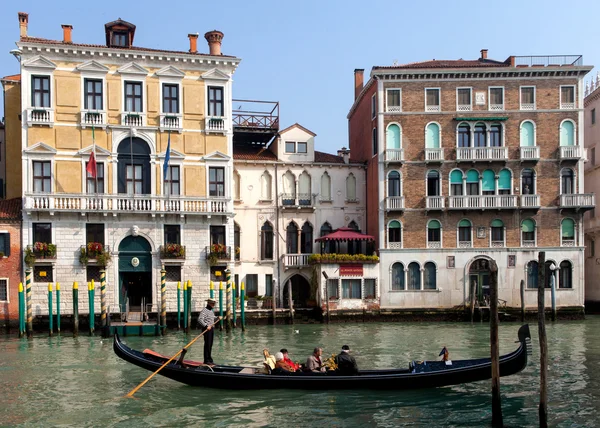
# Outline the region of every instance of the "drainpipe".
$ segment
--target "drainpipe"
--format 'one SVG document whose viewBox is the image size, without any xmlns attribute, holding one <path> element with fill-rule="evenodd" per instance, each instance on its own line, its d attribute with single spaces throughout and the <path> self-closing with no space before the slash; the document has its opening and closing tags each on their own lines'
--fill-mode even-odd
<svg viewBox="0 0 600 428">
<path fill-rule="evenodd" d="M 275 236 L 277 239 L 276 251 L 277 263 L 277 285 L 281 288 L 281 271 L 280 248 L 279 214 L 280 207 L 279 204 L 278 181 L 278 166 L 275 162 L 275 185 L 276 207 L 276 215 Z M 275 304 L 275 300 L 276 296 L 279 297 L 278 292 L 277 294 L 274 286 L 273 289 L 273 304 Z M 274 322 L 275 324 L 275 317 Z"/>
</svg>

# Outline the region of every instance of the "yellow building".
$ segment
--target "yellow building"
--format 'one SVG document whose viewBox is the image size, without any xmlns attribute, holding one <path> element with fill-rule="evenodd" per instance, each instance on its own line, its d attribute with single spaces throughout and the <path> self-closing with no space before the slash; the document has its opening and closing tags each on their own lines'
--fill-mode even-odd
<svg viewBox="0 0 600 428">
<path fill-rule="evenodd" d="M 220 53 L 223 33 L 215 30 L 205 33 L 209 54 L 198 53 L 197 34 L 189 34 L 189 50 L 171 51 L 138 47 L 134 42 L 136 26 L 121 19 L 105 24 L 105 44 L 74 43 L 72 25 L 63 25 L 63 41 L 31 37 L 28 33 L 29 15 L 19 13 L 20 39 L 15 54 L 20 60 L 20 75 L 2 79 L 5 95 L 7 158 L 6 178 L 7 197 L 23 196 L 23 242 L 26 262 L 31 266 L 34 284 L 34 311 L 44 314 L 47 282 L 69 284 L 100 279 L 100 271 L 105 264 L 112 313 L 129 311 L 131 320 L 140 312 L 157 310 L 161 267 L 165 266 L 168 282 L 191 280 L 194 285 L 194 311 L 200 308 L 211 278 L 210 270 L 233 268 L 232 138 L 232 76 L 241 59 Z M 175 294 L 170 294 L 168 311 L 176 309 Z M 96 159 L 96 174 L 89 164 L 93 151 Z M 69 311 L 72 305 L 65 299 L 65 310 Z"/>
</svg>

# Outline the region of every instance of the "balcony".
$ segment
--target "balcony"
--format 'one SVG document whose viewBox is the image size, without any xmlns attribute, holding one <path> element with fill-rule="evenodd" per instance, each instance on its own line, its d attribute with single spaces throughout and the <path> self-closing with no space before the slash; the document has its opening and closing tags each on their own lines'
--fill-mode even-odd
<svg viewBox="0 0 600 428">
<path fill-rule="evenodd" d="M 560 151 L 559 155 L 561 160 L 578 160 L 582 158 L 584 154 L 584 149 L 580 146 L 560 146 Z"/>
<path fill-rule="evenodd" d="M 81 213 L 92 212 L 112 213 L 114 215 L 134 212 L 151 214 L 209 215 L 232 215 L 231 199 L 204 198 L 180 196 L 144 195 L 104 194 L 60 194 L 26 193 L 24 208 L 26 212 L 77 212 Z"/>
<path fill-rule="evenodd" d="M 522 247 L 535 247 L 536 245 L 536 241 L 534 240 L 523 240 L 522 243 Z"/>
<path fill-rule="evenodd" d="M 160 257 L 163 260 L 185 260 L 186 256 L 186 247 L 180 244 L 170 243 L 171 244 L 161 245 L 159 249 Z"/>
<path fill-rule="evenodd" d="M 560 109 L 564 109 L 571 110 L 576 108 L 576 103 L 574 102 L 561 102 L 560 105 Z"/>
<path fill-rule="evenodd" d="M 207 116 L 205 120 L 205 131 L 208 133 L 226 133 L 226 119 L 223 117 L 217 117 Z"/>
<path fill-rule="evenodd" d="M 402 196 L 393 196 L 389 197 L 386 197 L 385 203 L 387 212 L 388 211 L 400 211 L 404 210 L 404 197 Z"/>
<path fill-rule="evenodd" d="M 37 242 L 33 245 L 25 246 L 24 257 L 24 261 L 29 267 L 33 267 L 37 263 L 52 262 L 56 261 L 57 248 L 55 244 L 42 242 Z"/>
<path fill-rule="evenodd" d="M 529 146 L 525 147 L 520 147 L 520 157 L 521 161 L 538 161 L 540 158 L 540 147 L 538 146 Z"/>
<path fill-rule="evenodd" d="M 106 111 L 96 110 L 82 110 L 80 113 L 80 124 L 82 129 L 89 127 L 101 128 L 105 128 L 107 125 L 107 115 Z"/>
<path fill-rule="evenodd" d="M 515 65 L 518 67 L 546 66 L 569 66 L 567 65 L 579 66 L 583 65 L 581 55 L 539 55 L 535 56 L 514 56 Z"/>
<path fill-rule="evenodd" d="M 441 241 L 428 241 L 427 244 L 427 248 L 432 249 L 438 249 L 442 248 Z"/>
<path fill-rule="evenodd" d="M 234 108 L 232 112 L 232 123 L 234 134 L 234 145 L 239 144 L 253 144 L 266 145 L 275 136 L 279 130 L 279 103 L 268 101 L 232 99 Z"/>
<path fill-rule="evenodd" d="M 482 210 L 489 209 L 513 209 L 517 208 L 517 195 L 476 195 L 472 196 L 449 196 L 449 209 L 478 209 Z"/>
<path fill-rule="evenodd" d="M 170 113 L 168 114 L 160 114 L 160 131 L 169 131 L 182 132 L 183 128 L 183 119 L 181 114 Z"/>
<path fill-rule="evenodd" d="M 97 242 L 88 242 L 88 244 L 80 247 L 80 262 L 84 265 L 90 264 L 99 266 L 104 267 L 110 262 L 111 258 L 110 251 L 110 247 L 101 243 Z"/>
<path fill-rule="evenodd" d="M 440 162 L 444 160 L 444 149 L 442 148 L 426 148 L 425 151 L 425 162 Z"/>
<path fill-rule="evenodd" d="M 444 202 L 445 198 L 442 196 L 427 196 L 426 199 L 426 209 L 429 210 L 440 210 L 444 209 L 445 204 Z"/>
<path fill-rule="evenodd" d="M 458 246 L 458 248 L 472 248 L 472 241 L 459 241 Z"/>
<path fill-rule="evenodd" d="M 507 147 L 458 147 L 456 154 L 457 161 L 489 161 L 487 162 L 496 161 L 506 161 L 508 158 L 508 152 Z"/>
<path fill-rule="evenodd" d="M 212 245 L 205 247 L 206 253 L 206 257 L 210 265 L 220 264 L 225 263 L 231 260 L 231 247 L 220 244 L 212 244 Z"/>
<path fill-rule="evenodd" d="M 520 198 L 520 206 L 522 209 L 526 209 L 530 208 L 533 209 L 537 209 L 541 207 L 540 198 L 541 200 L 540 195 L 521 195 Z"/>
<path fill-rule="evenodd" d="M 501 241 L 492 241 L 491 243 L 491 247 L 494 248 L 503 248 L 505 247 L 505 243 L 502 239 Z"/>
<path fill-rule="evenodd" d="M 492 111 L 503 111 L 504 109 L 504 104 L 490 104 L 489 106 L 489 110 Z"/>
<path fill-rule="evenodd" d="M 428 112 L 440 112 L 441 110 L 441 109 L 440 105 L 428 105 L 425 107 L 425 111 Z"/>
<path fill-rule="evenodd" d="M 27 116 L 27 126 L 36 125 L 44 125 L 52 127 L 54 123 L 54 110 L 49 108 L 36 107 L 32 108 L 28 108 L 26 112 Z"/>
<path fill-rule="evenodd" d="M 595 206 L 595 194 L 561 194 L 560 197 L 560 208 L 573 208 L 578 210 L 581 209 L 593 209 Z"/>
<path fill-rule="evenodd" d="M 461 112 L 470 111 L 472 110 L 472 106 L 469 104 L 461 104 L 457 105 L 457 111 Z"/>
<path fill-rule="evenodd" d="M 400 241 L 398 242 L 388 242 L 388 249 L 402 249 L 402 242 Z"/>
<path fill-rule="evenodd" d="M 138 112 L 126 112 L 121 114 L 121 123 L 123 126 L 134 127 L 142 127 L 146 126 L 146 113 Z"/>
<path fill-rule="evenodd" d="M 390 162 L 403 162 L 404 158 L 403 149 L 386 149 L 385 152 L 385 161 L 389 163 Z"/>
<path fill-rule="evenodd" d="M 312 254 L 284 254 L 283 260 L 285 269 L 292 268 L 298 268 L 305 267 L 309 265 L 309 258 Z"/>
<path fill-rule="evenodd" d="M 312 201 L 312 196 L 309 194 L 297 193 L 299 194 L 281 194 L 280 202 L 281 206 L 285 209 L 304 209 L 302 208 L 314 209 L 314 205 Z"/>
</svg>

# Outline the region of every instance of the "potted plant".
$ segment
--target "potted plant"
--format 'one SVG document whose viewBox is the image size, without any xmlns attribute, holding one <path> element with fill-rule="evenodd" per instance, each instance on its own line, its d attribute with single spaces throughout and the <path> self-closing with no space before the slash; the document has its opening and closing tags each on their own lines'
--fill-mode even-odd
<svg viewBox="0 0 600 428">
<path fill-rule="evenodd" d="M 173 243 L 168 243 L 162 247 L 162 252 L 161 256 L 164 258 L 185 258 L 185 247 L 179 244 Z"/>
<path fill-rule="evenodd" d="M 41 242 L 35 242 L 33 248 L 33 252 L 36 258 L 52 258 L 56 256 L 56 245 L 51 243 Z"/>
<path fill-rule="evenodd" d="M 30 268 L 34 266 L 36 261 L 36 257 L 33 251 L 30 247 L 26 247 L 24 261 L 26 265 Z"/>
<path fill-rule="evenodd" d="M 106 267 L 111 260 L 111 256 L 109 252 L 107 251 L 103 251 L 103 252 L 97 255 L 96 258 L 97 264 L 102 267 Z"/>
<path fill-rule="evenodd" d="M 256 308 L 258 309 L 262 309 L 263 307 L 264 301 L 264 297 L 259 295 L 260 296 L 256 296 L 255 301 L 256 299 Z"/>
<path fill-rule="evenodd" d="M 211 253 L 208 254 L 207 259 L 209 266 L 213 266 L 217 264 L 218 262 L 218 257 L 216 253 L 211 252 Z"/>
</svg>

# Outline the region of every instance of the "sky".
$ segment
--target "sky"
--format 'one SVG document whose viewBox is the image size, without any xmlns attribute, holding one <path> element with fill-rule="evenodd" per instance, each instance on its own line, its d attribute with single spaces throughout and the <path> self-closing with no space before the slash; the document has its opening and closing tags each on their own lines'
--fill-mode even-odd
<svg viewBox="0 0 600 428">
<path fill-rule="evenodd" d="M 372 66 L 438 59 L 477 59 L 482 48 L 489 49 L 488 58 L 502 60 L 511 55 L 561 55 L 582 54 L 585 65 L 600 65 L 600 42 L 596 17 L 600 16 L 600 1 L 506 0 L 501 2 L 448 0 L 412 1 L 388 0 L 320 0 L 274 1 L 250 0 L 166 2 L 162 0 L 125 1 L 104 0 L 98 3 L 66 0 L 21 0 L 4 3 L 0 17 L 0 76 L 19 73 L 19 64 L 10 52 L 19 36 L 17 11 L 29 12 L 29 36 L 62 40 L 61 24 L 73 24 L 73 42 L 79 43 L 105 44 L 104 24 L 120 18 L 137 25 L 134 44 L 142 47 L 179 50 L 189 50 L 188 33 L 200 33 L 199 52 L 209 52 L 202 34 L 216 28 L 224 33 L 222 52 L 243 59 L 234 75 L 233 98 L 280 101 L 281 129 L 297 122 L 316 133 L 316 150 L 334 153 L 343 146 L 348 146 L 347 114 L 352 105 L 354 93 L 354 68 L 365 68 L 365 83 Z M 596 75 L 596 68 L 585 79 Z M 3 118 L 3 103 L 0 112 Z"/>
</svg>

